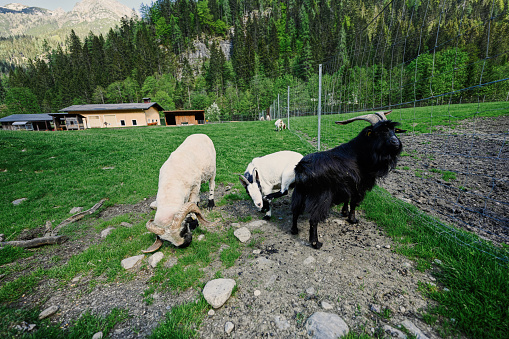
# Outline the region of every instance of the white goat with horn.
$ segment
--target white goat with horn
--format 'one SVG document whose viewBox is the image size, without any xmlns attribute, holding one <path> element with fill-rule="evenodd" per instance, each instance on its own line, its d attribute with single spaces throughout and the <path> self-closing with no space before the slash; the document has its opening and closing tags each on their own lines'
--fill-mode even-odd
<svg viewBox="0 0 509 339">
<path fill-rule="evenodd" d="M 157 238 L 153 245 L 143 252 L 146 253 L 153 252 L 160 248 L 164 240 L 170 241 L 174 245 L 178 247 L 187 247 L 192 241 L 192 230 L 197 227 L 197 222 L 193 222 L 189 217 L 186 221 L 187 214 L 194 213 L 200 222 L 210 228 L 211 223 L 205 220 L 198 206 L 200 199 L 200 188 L 202 183 L 208 181 L 209 187 L 208 208 L 211 209 L 214 205 L 214 197 L 216 166 L 216 152 L 212 141 L 206 134 L 194 134 L 187 137 L 184 141 L 170 156 L 162 166 L 159 173 L 159 180 L 157 196 L 155 203 L 157 209 L 154 219 L 147 222 L 146 226 L 148 230 L 156 234 Z"/>
</svg>

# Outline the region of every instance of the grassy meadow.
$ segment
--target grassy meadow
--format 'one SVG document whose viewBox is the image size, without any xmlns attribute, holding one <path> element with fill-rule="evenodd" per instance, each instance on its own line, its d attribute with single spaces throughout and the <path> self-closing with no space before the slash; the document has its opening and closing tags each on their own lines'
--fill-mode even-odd
<svg viewBox="0 0 509 339">
<path fill-rule="evenodd" d="M 172 151 L 190 134 L 205 133 L 213 140 L 217 154 L 217 183 L 242 188 L 237 178 L 252 158 L 281 150 L 292 150 L 305 154 L 315 151 L 305 138 L 316 138 L 316 117 L 291 118 L 302 133 L 286 131 L 275 133 L 273 122 L 241 122 L 180 127 L 144 127 L 124 129 L 96 129 L 83 131 L 45 132 L 0 131 L 0 234 L 4 234 L 5 241 L 14 240 L 23 230 L 44 226 L 48 220 L 55 226 L 68 217 L 72 207 L 81 206 L 86 210 L 103 198 L 108 199 L 101 209 L 117 204 L 133 204 L 156 196 L 159 169 Z M 433 219 L 420 213 L 412 205 L 381 198 L 387 194 L 378 187 L 370 193 L 361 207 L 369 218 L 376 221 L 399 245 L 393 250 L 416 261 L 418 269 L 433 272 L 437 279 L 437 286 L 422 285 L 422 294 L 437 301 L 441 305 L 422 316 L 430 324 L 440 326 L 444 337 L 462 335 L 473 338 L 499 338 L 509 333 L 509 271 L 506 263 L 500 263 L 481 251 L 458 244 L 432 227 Z M 17 259 L 51 251 L 51 246 L 29 251 L 10 247 L 0 248 L 0 336 L 8 337 L 20 334 L 11 325 L 20 319 L 37 323 L 42 330 L 31 337 L 83 337 L 101 330 L 106 331 L 125 318 L 126 310 L 116 309 L 105 319 L 86 313 L 87 319 L 80 319 L 65 333 L 36 318 L 38 308 L 11 308 L 22 295 L 30 293 L 44 279 L 53 279 L 62 287 L 78 274 L 91 276 L 90 290 L 103 281 L 94 278 L 106 277 L 106 281 L 126 281 L 134 277 L 120 267 L 120 260 L 139 253 L 140 246 L 146 248 L 152 243 L 153 237 L 145 232 L 145 219 L 123 215 L 106 223 L 87 216 L 83 221 L 63 228 L 61 233 L 75 241 L 90 228 L 100 231 L 110 225 L 127 221 L 133 223 L 133 228 L 116 228 L 114 235 L 72 257 L 64 264 L 59 264 L 60 257 L 52 257 L 50 267 L 28 267 L 16 263 Z M 151 303 L 151 295 L 157 290 L 181 291 L 188 288 L 203 287 L 203 269 L 217 256 L 226 268 L 234 264 L 245 244 L 238 244 L 231 232 L 213 233 L 200 228 L 196 231 L 206 236 L 198 247 L 194 241 L 187 249 L 173 253 L 168 245 L 162 248 L 166 255 L 177 256 L 178 264 L 170 268 L 157 268 L 144 297 L 147 303 Z M 474 105 L 434 107 L 433 122 L 429 122 L 430 108 L 405 109 L 394 111 L 390 118 L 403 122 L 402 128 L 425 133 L 437 125 L 457 124 L 459 120 L 473 116 L 496 116 L 509 114 L 508 103 L 495 103 L 480 110 Z M 190 323 L 199 324 L 209 309 L 204 300 L 173 309 L 154 332 L 153 337 L 170 337 L 177 332 L 183 337 L 192 337 L 195 333 Z M 324 115 L 322 141 L 330 146 L 347 141 L 366 125 L 354 124 L 331 127 L 338 116 Z M 238 199 L 249 199 L 246 193 L 225 197 L 217 205 Z M 507 258 L 507 247 L 493 249 Z M 219 253 L 218 249 L 224 242 L 230 249 Z M 27 198 L 15 207 L 12 200 Z M 473 242 L 481 242 L 474 236 L 465 234 Z M 220 269 L 214 276 L 221 277 Z M 437 267 L 436 258 L 442 263 Z"/>
</svg>

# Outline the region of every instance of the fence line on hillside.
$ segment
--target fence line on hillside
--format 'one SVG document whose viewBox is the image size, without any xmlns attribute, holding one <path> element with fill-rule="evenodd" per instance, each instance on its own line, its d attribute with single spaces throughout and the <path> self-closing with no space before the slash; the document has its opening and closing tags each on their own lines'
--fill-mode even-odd
<svg viewBox="0 0 509 339">
<path fill-rule="evenodd" d="M 320 65 L 320 69 L 310 79 L 279 94 L 280 102 L 270 107 L 275 119 L 284 118 L 291 131 L 321 150 L 325 150 L 352 138 L 358 131 L 347 134 L 333 122 L 344 118 L 339 115 L 358 115 L 365 112 L 393 110 L 391 118 L 402 123 L 409 135 L 401 137 L 407 141 L 403 162 L 410 170 L 398 168 L 391 176 L 397 177 L 407 171 L 413 171 L 413 179 L 418 183 L 402 191 L 391 192 L 393 196 L 381 195 L 394 200 L 410 202 L 441 218 L 429 224 L 439 233 L 446 234 L 460 245 L 471 246 L 488 253 L 503 262 L 509 261 L 507 257 L 495 254 L 481 241 L 473 241 L 448 225 L 452 224 L 474 232 L 495 242 L 509 244 L 509 197 L 506 192 L 509 185 L 509 147 L 508 118 L 499 118 L 486 127 L 490 120 L 483 120 L 483 116 L 509 114 L 509 77 L 503 72 L 494 72 L 498 67 L 495 61 L 504 59 L 509 51 L 492 52 L 491 46 L 504 37 L 492 35 L 492 27 L 504 18 L 503 14 L 494 15 L 495 1 L 491 6 L 491 11 L 479 25 L 485 33 L 486 50 L 478 60 L 467 60 L 459 41 L 470 33 L 462 26 L 468 1 L 464 0 L 460 17 L 448 18 L 446 11 L 446 1 L 441 1 L 438 17 L 424 17 L 418 35 L 404 34 L 390 3 L 384 8 L 378 20 L 390 20 L 388 25 L 396 38 L 389 43 L 386 32 L 377 32 L 371 41 L 364 30 L 346 52 Z M 433 48 L 420 45 L 430 22 L 438 22 Z M 441 27 L 446 25 L 458 27 L 456 36 L 441 41 Z M 406 60 L 407 44 L 419 41 L 417 55 L 410 55 Z M 466 71 L 475 76 L 476 81 L 473 85 L 466 78 Z M 412 192 L 412 187 L 425 192 Z M 319 127 L 313 130 L 310 125 Z M 431 6 L 428 2 L 422 6 Z M 407 209 L 407 213 L 416 213 Z"/>
</svg>

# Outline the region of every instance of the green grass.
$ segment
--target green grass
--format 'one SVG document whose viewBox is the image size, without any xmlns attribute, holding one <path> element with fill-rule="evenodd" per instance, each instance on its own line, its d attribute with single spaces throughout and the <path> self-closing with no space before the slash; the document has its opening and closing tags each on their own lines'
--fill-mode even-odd
<svg viewBox="0 0 509 339">
<path fill-rule="evenodd" d="M 425 315 L 427 320 L 438 319 L 444 335 L 463 333 L 472 338 L 502 338 L 509 332 L 509 269 L 507 263 L 509 256 L 508 246 L 496 247 L 467 232 L 457 231 L 455 240 L 432 218 L 421 213 L 414 206 L 405 203 L 393 204 L 393 198 L 389 198 L 381 188 L 377 188 L 368 194 L 362 205 L 366 212 L 366 217 L 374 221 L 399 244 L 394 250 L 417 261 L 418 269 L 425 270 L 436 266 L 433 260 L 438 259 L 443 263 L 433 271 L 438 282 L 449 290 L 430 286 L 421 285 L 422 292 L 430 298 L 436 301 L 440 304 Z M 464 244 L 475 244 L 476 249 Z"/>
<path fill-rule="evenodd" d="M 102 198 L 108 198 L 101 210 L 115 204 L 131 204 L 156 196 L 159 168 L 173 150 L 191 133 L 206 133 L 214 142 L 217 155 L 217 182 L 239 190 L 228 194 L 215 203 L 227 205 L 239 200 L 250 200 L 238 180 L 252 158 L 285 149 L 307 154 L 316 150 L 304 140 L 316 137 L 316 117 L 292 118 L 292 126 L 301 128 L 302 133 L 285 132 L 273 133 L 273 122 L 248 122 L 174 128 L 162 127 L 122 129 L 101 129 L 65 132 L 38 132 L 0 131 L 0 231 L 7 240 L 14 240 L 23 229 L 41 227 L 49 220 L 55 226 L 68 217 L 70 209 L 76 205 L 89 209 Z M 388 199 L 378 199 L 381 191 L 376 189 L 367 196 L 363 206 L 366 214 L 400 244 L 394 250 L 415 260 L 417 269 L 424 271 L 434 269 L 439 286 L 446 286 L 449 291 L 422 286 L 422 293 L 439 302 L 439 306 L 422 316 L 429 324 L 440 324 L 444 335 L 461 333 L 471 337 L 498 338 L 509 332 L 508 324 L 509 296 L 507 263 L 487 254 L 496 252 L 499 258 L 507 258 L 507 247 L 495 248 L 468 234 L 461 236 L 465 243 L 475 243 L 482 251 L 459 245 L 443 232 L 438 232 L 432 226 L 435 220 L 416 216 L 418 211 L 410 205 L 404 208 Z M 60 256 L 49 257 L 47 268 L 36 268 L 32 265 L 15 263 L 21 258 L 29 263 L 40 253 L 48 253 L 52 247 L 30 250 L 9 247 L 0 249 L 0 275 L 4 274 L 0 287 L 1 316 L 14 322 L 33 317 L 34 310 L 14 310 L 6 306 L 32 292 L 42 279 L 53 279 L 62 287 L 79 274 L 89 278 L 89 291 L 102 282 L 127 281 L 135 276 L 120 267 L 121 259 L 138 254 L 141 248 L 147 248 L 154 240 L 153 234 L 146 234 L 145 221 L 151 216 L 124 215 L 105 221 L 96 219 L 97 213 L 64 228 L 60 232 L 74 241 L 91 231 L 100 232 L 111 225 L 116 228 L 111 235 L 64 261 Z M 204 285 L 205 269 L 212 261 L 219 260 L 223 266 L 213 275 L 218 277 L 239 258 L 244 248 L 260 246 L 265 239 L 260 234 L 248 244 L 239 244 L 232 231 L 210 231 L 199 228 L 195 232 L 195 239 L 187 249 L 177 249 L 166 243 L 161 249 L 166 258 L 176 259 L 177 264 L 168 268 L 163 262 L 158 265 L 142 297 L 148 305 L 152 300 L 152 294 L 157 290 L 180 292 L 189 288 L 200 288 Z M 478 105 L 456 105 L 452 106 L 395 110 L 389 118 L 403 122 L 402 128 L 421 133 L 429 133 L 438 125 L 450 124 L 454 128 L 462 118 L 472 117 Z M 154 332 L 153 337 L 193 337 L 208 307 L 203 300 L 174 308 Z M 322 143 L 331 146 L 347 141 L 357 134 L 364 124 L 336 126 L 333 122 L 350 116 L 327 115 L 322 122 Z M 476 117 L 509 114 L 504 103 L 482 104 Z M 57 338 L 66 332 L 51 327 L 40 335 Z M 222 219 L 221 213 L 215 209 L 206 216 L 212 220 Z M 440 172 L 443 180 L 455 180 L 454 172 Z M 249 222 L 253 216 L 238 216 L 238 222 Z M 99 319 L 89 314 L 83 319 L 91 323 Z M 28 199 L 16 207 L 11 202 L 20 198 Z M 123 220 L 133 224 L 132 228 L 118 226 Z M 444 262 L 439 268 L 432 262 L 437 258 Z M 87 337 L 88 329 L 77 330 Z M 195 240 L 201 234 L 205 236 L 201 242 Z M 403 156 L 418 156 L 405 152 Z M 428 119 L 432 108 L 433 120 Z M 78 328 L 87 326 L 76 322 Z M 113 318 L 121 321 L 122 316 Z"/>
</svg>

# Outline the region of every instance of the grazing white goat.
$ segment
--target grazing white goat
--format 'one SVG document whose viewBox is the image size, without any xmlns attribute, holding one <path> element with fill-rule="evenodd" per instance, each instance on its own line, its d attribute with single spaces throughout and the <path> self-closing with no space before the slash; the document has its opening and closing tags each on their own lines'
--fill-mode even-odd
<svg viewBox="0 0 509 339">
<path fill-rule="evenodd" d="M 243 185 L 255 204 L 259 211 L 266 212 L 264 219 L 268 221 L 271 217 L 271 208 L 269 202 L 273 199 L 288 194 L 288 190 L 293 183 L 295 178 L 294 169 L 297 163 L 301 160 L 303 156 L 297 152 L 289 151 L 281 151 L 255 158 L 249 163 L 244 174 L 239 176 L 240 181 Z"/>
<path fill-rule="evenodd" d="M 286 125 L 282 119 L 279 119 L 275 121 L 276 131 L 280 131 L 284 129 L 286 129 Z"/>
<path fill-rule="evenodd" d="M 191 243 L 192 239 L 191 231 L 197 226 L 197 222 L 193 223 L 191 217 L 184 222 L 188 214 L 193 213 L 206 226 L 210 226 L 209 222 L 204 219 L 197 205 L 200 200 L 200 188 L 202 183 L 208 181 L 209 185 L 208 208 L 211 209 L 214 205 L 214 197 L 216 166 L 216 152 L 212 141 L 206 134 L 194 134 L 187 137 L 184 141 L 169 157 L 160 169 L 158 189 L 156 202 L 150 206 L 157 208 L 154 219 L 147 222 L 146 228 L 157 235 L 157 239 L 151 247 L 143 252 L 147 253 L 155 251 L 161 247 L 163 239 L 178 247 L 186 247 Z"/>
</svg>

